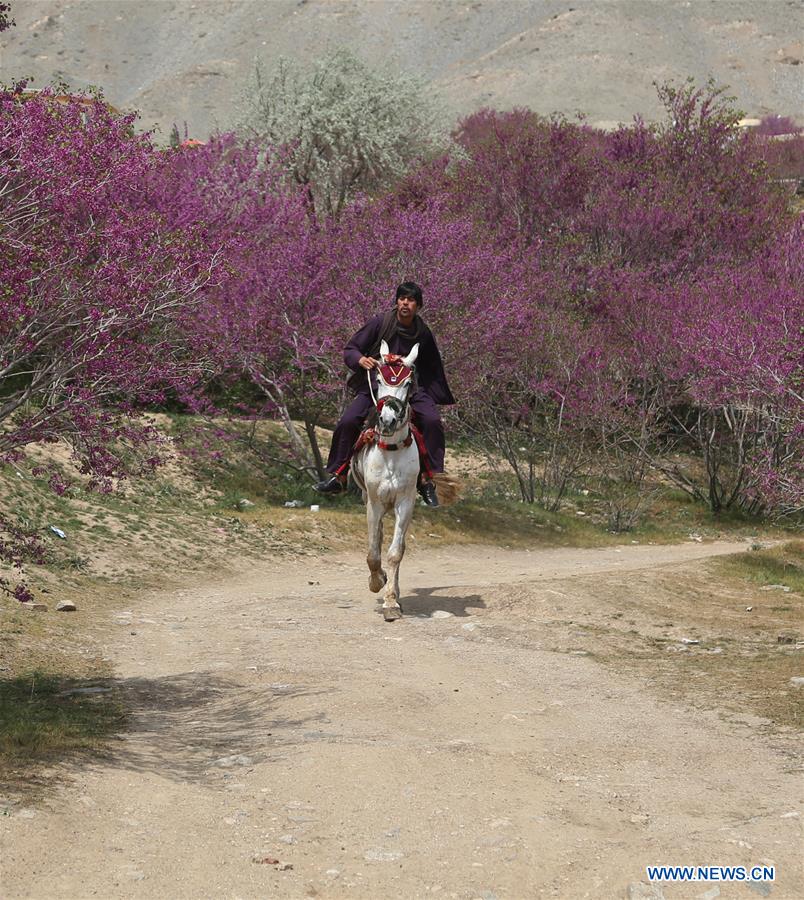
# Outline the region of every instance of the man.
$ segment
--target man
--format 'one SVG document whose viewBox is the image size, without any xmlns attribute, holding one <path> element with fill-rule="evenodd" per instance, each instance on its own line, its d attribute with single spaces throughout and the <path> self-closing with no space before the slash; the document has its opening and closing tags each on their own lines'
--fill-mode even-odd
<svg viewBox="0 0 804 900">
<path fill-rule="evenodd" d="M 417 426 L 421 430 L 433 474 L 443 472 L 445 447 L 444 432 L 438 406 L 456 403 L 447 383 L 439 351 L 431 331 L 418 314 L 423 304 L 422 290 L 416 283 L 407 281 L 397 287 L 395 305 L 385 313 L 374 316 L 349 340 L 344 352 L 344 360 L 353 373 L 347 384 L 357 395 L 341 416 L 334 432 L 327 467 L 330 477 L 315 485 L 315 490 L 327 494 L 336 494 L 345 490 L 346 482 L 345 464 L 362 429 L 366 417 L 373 406 L 366 374 L 376 367 L 382 339 L 386 341 L 391 352 L 403 356 L 407 355 L 415 344 L 419 344 L 416 372 L 417 388 L 410 401 Z M 428 506 L 439 506 L 435 485 L 430 479 L 420 478 L 419 491 Z"/>
</svg>

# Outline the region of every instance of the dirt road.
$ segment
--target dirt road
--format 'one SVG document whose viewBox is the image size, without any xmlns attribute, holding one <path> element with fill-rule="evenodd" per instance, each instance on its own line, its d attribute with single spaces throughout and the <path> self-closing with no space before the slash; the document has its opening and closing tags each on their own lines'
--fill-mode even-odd
<svg viewBox="0 0 804 900">
<path fill-rule="evenodd" d="M 405 619 L 386 625 L 366 588 L 365 564 L 358 555 L 290 564 L 271 561 L 232 580 L 144 598 L 141 607 L 113 614 L 106 650 L 136 711 L 132 728 L 107 759 L 79 769 L 44 804 L 1 819 L 3 898 L 122 898 L 415 897 L 492 898 L 737 897 L 768 896 L 771 885 L 710 884 L 647 886 L 646 865 L 776 865 L 772 898 L 802 897 L 800 791 L 793 757 L 751 725 L 690 704 L 661 698 L 647 675 L 636 677 L 595 660 L 595 623 L 604 613 L 596 588 L 617 589 L 647 572 L 683 573 L 693 559 L 734 551 L 735 545 L 717 544 L 592 550 L 506 551 L 490 548 L 419 549 L 408 556 L 401 571 Z"/>
</svg>

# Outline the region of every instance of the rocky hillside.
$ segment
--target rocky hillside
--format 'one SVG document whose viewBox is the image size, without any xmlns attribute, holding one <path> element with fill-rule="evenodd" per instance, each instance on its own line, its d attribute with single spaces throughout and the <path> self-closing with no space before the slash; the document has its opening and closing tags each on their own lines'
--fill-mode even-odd
<svg viewBox="0 0 804 900">
<path fill-rule="evenodd" d="M 628 120 L 637 112 L 650 120 L 660 114 L 652 82 L 691 76 L 701 83 L 711 76 L 728 85 L 747 115 L 757 116 L 772 112 L 801 117 L 803 44 L 793 23 L 801 6 L 794 0 L 451 0 L 99 0 L 11 0 L 17 27 L 0 36 L 0 81 L 31 74 L 37 87 L 58 76 L 74 87 L 101 85 L 110 101 L 119 107 L 140 109 L 144 126 L 159 125 L 165 137 L 173 123 L 187 123 L 190 133 L 199 138 L 231 122 L 238 93 L 256 55 L 271 60 L 282 54 L 311 61 L 335 46 L 348 46 L 375 64 L 420 72 L 435 88 L 452 114 L 466 113 L 487 104 L 503 108 L 524 104 L 538 111 L 584 112 L 593 125 Z"/>
</svg>

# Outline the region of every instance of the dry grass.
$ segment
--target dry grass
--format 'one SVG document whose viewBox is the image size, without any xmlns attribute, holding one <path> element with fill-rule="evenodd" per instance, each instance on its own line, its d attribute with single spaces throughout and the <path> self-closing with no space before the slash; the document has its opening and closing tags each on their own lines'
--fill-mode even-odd
<svg viewBox="0 0 804 900">
<path fill-rule="evenodd" d="M 788 542 L 771 548 L 754 550 L 718 560 L 714 565 L 724 576 L 741 580 L 748 584 L 781 590 L 782 595 L 790 591 L 804 596 L 804 541 L 798 540 Z"/>
<path fill-rule="evenodd" d="M 758 584 L 735 576 L 723 577 L 721 572 L 735 557 L 727 557 L 686 566 L 671 573 L 659 571 L 630 576 L 626 582 L 590 587 L 600 613 L 599 625 L 602 630 L 589 651 L 617 671 L 630 671 L 660 694 L 706 708 L 721 710 L 727 717 L 739 717 L 768 731 L 802 727 L 802 691 L 789 680 L 801 674 L 801 625 L 804 608 L 803 595 L 762 591 Z"/>
</svg>

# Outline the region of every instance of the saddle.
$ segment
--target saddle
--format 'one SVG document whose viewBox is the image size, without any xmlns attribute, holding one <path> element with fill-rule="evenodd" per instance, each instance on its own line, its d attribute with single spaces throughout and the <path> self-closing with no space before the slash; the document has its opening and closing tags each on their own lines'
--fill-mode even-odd
<svg viewBox="0 0 804 900">
<path fill-rule="evenodd" d="M 363 430 L 355 443 L 348 459 L 338 471 L 337 475 L 347 470 L 354 454 L 366 446 L 376 442 L 381 449 L 396 450 L 403 446 L 407 447 L 415 440 L 419 454 L 421 471 L 428 479 L 432 479 L 433 475 L 427 451 L 422 432 L 411 421 L 410 430 L 410 436 L 401 444 L 386 444 L 380 440 L 374 428 L 370 427 Z"/>
</svg>

